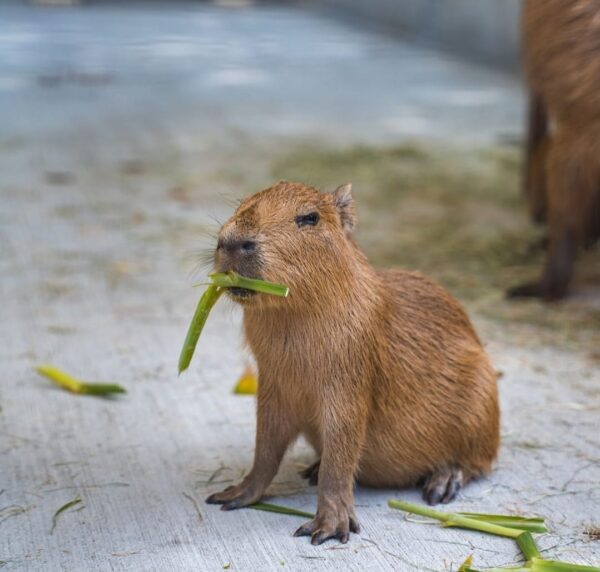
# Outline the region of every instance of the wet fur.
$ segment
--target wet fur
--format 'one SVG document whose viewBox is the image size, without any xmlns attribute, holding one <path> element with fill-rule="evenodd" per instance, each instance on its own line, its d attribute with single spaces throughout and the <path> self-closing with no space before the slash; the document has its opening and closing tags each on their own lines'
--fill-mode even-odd
<svg viewBox="0 0 600 572">
<path fill-rule="evenodd" d="M 349 185 L 331 194 L 298 184 L 282 182 L 246 200 L 220 232 L 225 239 L 238 240 L 240 236 L 256 239 L 259 264 L 253 268 L 261 278 L 290 285 L 288 299 L 261 296 L 239 301 L 243 304 L 245 338 L 258 363 L 259 380 L 255 466 L 238 487 L 209 497 L 208 501 L 222 503 L 227 510 L 257 501 L 271 481 L 288 446 L 302 434 L 321 458 L 317 471 L 319 489 L 317 518 L 297 532 L 312 535 L 315 544 L 333 536 L 345 542 L 349 530 L 359 530 L 353 503 L 353 481 L 373 487 L 407 487 L 427 478 L 426 497 L 430 502 L 450 501 L 463 483 L 489 471 L 499 445 L 499 413 L 495 372 L 466 314 L 456 300 L 436 284 L 418 273 L 401 270 L 375 270 L 352 238 L 356 220 Z M 313 210 L 320 212 L 321 220 L 315 228 L 296 228 L 294 216 Z M 226 270 L 245 264 L 242 255 L 217 255 L 217 269 Z"/>
<path fill-rule="evenodd" d="M 550 301 L 566 296 L 573 272 L 576 255 L 581 248 L 594 244 L 600 235 L 600 3 L 596 0 L 527 0 L 524 4 L 522 18 L 523 59 L 530 91 L 529 119 L 524 184 L 530 212 L 536 221 L 547 221 L 549 226 L 549 245 L 545 265 L 539 281 L 511 289 L 509 296 L 538 296 Z"/>
</svg>

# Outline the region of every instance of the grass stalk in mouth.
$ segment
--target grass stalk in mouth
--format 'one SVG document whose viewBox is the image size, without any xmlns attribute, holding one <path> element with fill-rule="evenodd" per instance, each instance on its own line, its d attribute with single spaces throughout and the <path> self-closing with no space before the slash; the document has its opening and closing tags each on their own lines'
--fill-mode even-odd
<svg viewBox="0 0 600 572">
<path fill-rule="evenodd" d="M 199 338 L 211 310 L 226 288 L 242 288 L 266 294 L 287 297 L 290 289 L 286 286 L 241 276 L 233 272 L 210 274 L 211 283 L 201 297 L 189 327 L 180 355 L 178 365 L 178 373 L 180 374 L 188 368 L 192 358 Z"/>
<path fill-rule="evenodd" d="M 230 287 L 243 288 L 266 294 L 285 297 L 289 294 L 289 288 L 284 285 L 269 282 L 257 279 L 245 277 L 233 272 L 215 273 L 208 275 L 214 285 L 224 288 Z"/>
<path fill-rule="evenodd" d="M 201 297 L 189 327 L 186 336 L 180 355 L 178 365 L 178 373 L 180 374 L 188 368 L 195 350 L 198 340 L 211 310 L 223 292 L 221 288 L 215 285 L 209 285 L 207 289 Z"/>
</svg>

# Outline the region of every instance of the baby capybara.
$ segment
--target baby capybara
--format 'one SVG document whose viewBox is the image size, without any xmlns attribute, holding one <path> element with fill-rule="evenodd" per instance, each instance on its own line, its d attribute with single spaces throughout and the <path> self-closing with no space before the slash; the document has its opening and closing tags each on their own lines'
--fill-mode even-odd
<svg viewBox="0 0 600 572">
<path fill-rule="evenodd" d="M 309 471 L 311 479 L 318 482 L 317 517 L 299 528 L 296 535 L 311 535 L 314 545 L 332 537 L 346 543 L 350 531 L 359 531 L 353 500 L 353 481 L 373 487 L 406 487 L 424 480 L 424 497 L 429 503 L 449 502 L 470 479 L 489 471 L 499 444 L 499 413 L 495 372 L 469 320 L 459 303 L 439 286 L 418 273 L 401 270 L 375 270 L 353 239 L 356 220 L 350 185 L 344 185 L 329 194 L 301 184 L 281 182 L 243 201 L 220 231 L 215 256 L 216 269 L 285 284 L 291 289 L 286 299 L 239 289 L 228 290 L 229 296 L 243 307 L 245 338 L 257 361 L 259 373 L 256 447 L 253 468 L 240 484 L 210 496 L 206 502 L 222 504 L 225 511 L 257 502 L 271 482 L 289 445 L 302 434 L 317 452 L 320 460 Z"/>
<path fill-rule="evenodd" d="M 600 235 L 600 0 L 526 0 L 523 5 L 522 22 L 523 59 L 530 91 L 529 118 L 524 185 L 532 217 L 538 221 L 547 220 L 549 226 L 548 251 L 541 279 L 513 288 L 508 291 L 510 297 L 534 296 L 549 300 L 565 297 L 573 271 L 575 258 L 580 248 L 594 243 Z"/>
</svg>

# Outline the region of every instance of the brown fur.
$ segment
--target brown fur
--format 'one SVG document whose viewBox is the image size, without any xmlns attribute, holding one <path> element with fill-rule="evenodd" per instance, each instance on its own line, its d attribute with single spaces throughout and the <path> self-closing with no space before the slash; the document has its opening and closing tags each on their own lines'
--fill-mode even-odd
<svg viewBox="0 0 600 572">
<path fill-rule="evenodd" d="M 524 63 L 531 94 L 524 185 L 531 213 L 536 221 L 547 220 L 549 225 L 549 245 L 546 262 L 540 281 L 509 290 L 511 296 L 539 296 L 549 300 L 562 298 L 567 292 L 578 250 L 595 242 L 600 234 L 600 4 L 597 0 L 527 0 L 524 4 L 522 19 L 522 36 Z"/>
<path fill-rule="evenodd" d="M 312 534 L 314 544 L 334 536 L 346 542 L 349 530 L 358 531 L 352 492 L 355 477 L 362 484 L 379 487 L 405 487 L 427 478 L 426 491 L 429 502 L 450 501 L 462 483 L 489 471 L 499 445 L 499 415 L 495 374 L 464 310 L 447 292 L 420 274 L 401 270 L 376 271 L 351 237 L 356 222 L 349 184 L 332 193 L 323 193 L 300 184 L 282 182 L 243 201 L 231 219 L 222 228 L 215 262 L 218 270 L 243 270 L 252 258 L 256 277 L 289 285 L 291 294 L 285 299 L 269 296 L 233 297 L 243 304 L 245 337 L 257 361 L 259 372 L 255 465 L 241 484 L 207 499 L 231 509 L 258 501 L 273 478 L 286 449 L 300 434 L 306 437 L 321 459 L 310 472 L 318 471 L 319 492 L 317 518 L 298 530 L 298 534 Z M 295 216 L 315 211 L 321 215 L 317 225 L 298 228 Z M 248 240 L 256 241 L 255 251 L 244 254 L 234 246 Z"/>
</svg>

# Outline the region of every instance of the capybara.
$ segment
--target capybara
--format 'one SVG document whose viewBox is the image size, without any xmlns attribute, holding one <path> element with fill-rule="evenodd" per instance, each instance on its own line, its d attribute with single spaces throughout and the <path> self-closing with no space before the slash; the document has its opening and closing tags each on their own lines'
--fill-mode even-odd
<svg viewBox="0 0 600 572">
<path fill-rule="evenodd" d="M 573 273 L 575 259 L 580 248 L 592 245 L 600 236 L 600 0 L 526 0 L 523 5 L 522 20 L 523 59 L 530 93 L 528 134 L 527 138 L 524 185 L 532 217 L 538 221 L 547 220 L 549 231 L 547 256 L 540 280 L 512 288 L 507 292 L 510 297 L 540 297 L 546 300 L 555 300 L 565 297 Z"/>
<path fill-rule="evenodd" d="M 243 307 L 245 338 L 257 361 L 259 378 L 256 445 L 253 468 L 241 483 L 209 496 L 206 502 L 222 504 L 225 511 L 257 502 L 271 482 L 289 445 L 302 434 L 312 446 L 320 459 L 307 473 L 318 486 L 317 516 L 297 530 L 296 535 L 311 535 L 313 545 L 332 537 L 346 543 L 350 531 L 359 532 L 353 497 L 354 480 L 371 487 L 407 487 L 423 481 L 424 498 L 431 504 L 449 502 L 470 479 L 488 472 L 499 446 L 499 412 L 495 372 L 464 310 L 445 290 L 419 273 L 402 270 L 374 270 L 353 238 L 356 221 L 351 185 L 343 185 L 330 194 L 298 183 L 281 182 L 244 200 L 219 232 L 215 258 L 216 271 L 229 271 L 290 286 L 287 299 L 236 289 L 227 293 Z"/>
</svg>

